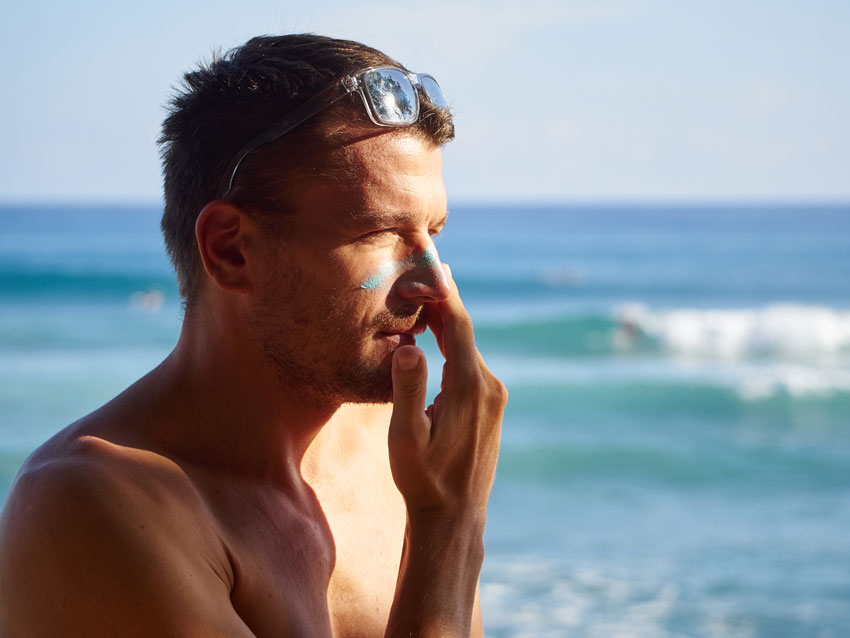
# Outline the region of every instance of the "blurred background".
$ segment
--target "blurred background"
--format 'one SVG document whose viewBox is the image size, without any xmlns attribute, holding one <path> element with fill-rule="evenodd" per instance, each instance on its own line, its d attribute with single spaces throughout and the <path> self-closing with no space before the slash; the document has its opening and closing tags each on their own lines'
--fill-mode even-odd
<svg viewBox="0 0 850 638">
<path fill-rule="evenodd" d="M 176 343 L 182 311 L 158 229 L 162 198 L 156 140 L 166 101 L 182 74 L 217 48 L 227 49 L 256 34 L 308 31 L 363 41 L 438 79 L 455 110 L 458 138 L 444 151 L 451 220 L 437 247 L 452 268 L 476 323 L 479 348 L 511 391 L 499 469 L 490 505 L 482 585 L 485 625 L 490 637 L 836 637 L 850 635 L 850 134 L 850 5 L 839 1 L 589 2 L 272 2 L 35 2 L 2 2 L 0 10 L 0 140 L 0 501 L 26 455 L 55 431 L 102 404 L 159 362 Z M 439 354 L 426 342 L 433 370 Z"/>
</svg>

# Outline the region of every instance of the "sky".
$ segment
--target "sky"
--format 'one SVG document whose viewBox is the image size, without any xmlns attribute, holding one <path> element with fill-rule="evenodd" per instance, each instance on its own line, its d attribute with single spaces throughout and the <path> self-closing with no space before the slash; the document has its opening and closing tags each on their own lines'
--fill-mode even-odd
<svg viewBox="0 0 850 638">
<path fill-rule="evenodd" d="M 444 150 L 444 175 L 451 202 L 688 201 L 697 200 L 850 201 L 850 1 L 742 0 L 595 2 L 448 0 L 426 2 L 243 0 L 151 0 L 129 3 L 100 0 L 0 1 L 0 70 L 3 86 L 0 102 L 0 203 L 161 202 L 161 175 L 156 141 L 168 98 L 184 73 L 217 49 L 228 49 L 257 34 L 311 32 L 358 40 L 383 50 L 413 70 L 436 76 L 455 111 L 457 138 Z"/>
</svg>

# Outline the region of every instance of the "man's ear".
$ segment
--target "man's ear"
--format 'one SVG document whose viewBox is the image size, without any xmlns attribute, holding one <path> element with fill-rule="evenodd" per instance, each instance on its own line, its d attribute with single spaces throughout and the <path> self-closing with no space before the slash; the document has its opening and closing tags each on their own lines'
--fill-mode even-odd
<svg viewBox="0 0 850 638">
<path fill-rule="evenodd" d="M 195 233 L 201 258 L 205 271 L 218 287 L 231 292 L 243 293 L 251 291 L 251 280 L 247 266 L 245 250 L 246 242 L 246 233 L 250 233 L 253 226 L 242 208 L 224 200 L 215 200 L 205 206 L 196 220 Z"/>
</svg>

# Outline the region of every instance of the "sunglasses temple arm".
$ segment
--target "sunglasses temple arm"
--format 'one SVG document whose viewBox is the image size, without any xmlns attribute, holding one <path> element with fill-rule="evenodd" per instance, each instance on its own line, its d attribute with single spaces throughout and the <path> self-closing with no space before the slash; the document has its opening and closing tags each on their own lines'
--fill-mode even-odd
<svg viewBox="0 0 850 638">
<path fill-rule="evenodd" d="M 302 105 L 250 140 L 239 150 L 223 174 L 223 179 L 219 188 L 218 199 L 225 199 L 232 189 L 238 169 L 245 157 L 254 150 L 279 138 L 343 97 L 353 90 L 342 84 L 328 89 Z"/>
</svg>

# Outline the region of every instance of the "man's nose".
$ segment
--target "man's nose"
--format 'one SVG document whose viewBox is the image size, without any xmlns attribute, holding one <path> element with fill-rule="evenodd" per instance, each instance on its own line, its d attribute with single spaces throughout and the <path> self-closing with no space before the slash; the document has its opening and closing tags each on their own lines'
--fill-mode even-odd
<svg viewBox="0 0 850 638">
<path fill-rule="evenodd" d="M 395 288 L 398 293 L 407 300 L 416 303 L 425 303 L 437 301 L 443 301 L 448 298 L 450 291 L 441 262 L 433 243 L 429 238 L 428 242 L 408 260 L 409 267 L 404 270 L 397 279 Z"/>
</svg>

